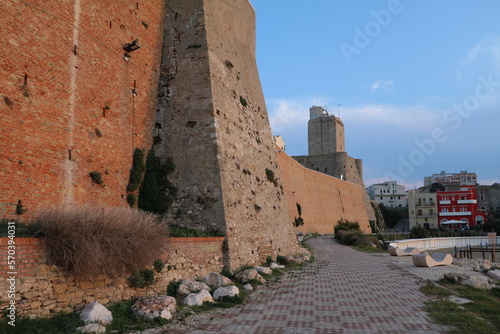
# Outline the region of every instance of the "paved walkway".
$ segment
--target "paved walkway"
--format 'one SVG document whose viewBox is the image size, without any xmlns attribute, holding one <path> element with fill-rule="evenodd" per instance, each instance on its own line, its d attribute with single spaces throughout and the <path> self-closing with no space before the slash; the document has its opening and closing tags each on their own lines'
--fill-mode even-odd
<svg viewBox="0 0 500 334">
<path fill-rule="evenodd" d="M 445 333 L 448 328 L 433 324 L 421 309 L 428 298 L 419 291 L 418 277 L 393 264 L 393 258 L 385 254 L 367 254 L 355 251 L 347 247 L 336 244 L 330 236 L 311 239 L 309 243 L 317 260 L 303 270 L 288 275 L 278 284 L 273 287 L 260 287 L 245 305 L 213 313 L 209 322 L 189 331 L 167 331 L 167 333 L 184 333 L 207 334 L 213 333 L 230 334 L 279 334 L 298 333 L 302 334 L 373 333 L 385 334 L 408 333 Z"/>
</svg>

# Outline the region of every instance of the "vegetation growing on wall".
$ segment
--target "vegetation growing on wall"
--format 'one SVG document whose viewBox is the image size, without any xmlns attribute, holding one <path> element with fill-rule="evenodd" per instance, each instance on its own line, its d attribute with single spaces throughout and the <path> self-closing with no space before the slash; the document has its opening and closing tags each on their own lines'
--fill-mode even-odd
<svg viewBox="0 0 500 334">
<path fill-rule="evenodd" d="M 27 210 L 22 204 L 21 200 L 19 200 L 16 206 L 16 215 L 20 215 L 25 214 L 23 213 L 27 212 Z"/>
<path fill-rule="evenodd" d="M 138 189 L 140 185 L 144 171 L 145 171 L 146 167 L 144 163 L 144 151 L 140 149 L 136 148 L 133 154 L 133 158 L 132 167 L 130 171 L 129 182 L 127 186 L 127 191 L 129 192 L 134 191 Z"/>
<path fill-rule="evenodd" d="M 266 175 L 267 180 L 276 184 L 277 180 L 275 177 L 275 174 L 273 170 L 267 168 L 265 169 Z"/>
<path fill-rule="evenodd" d="M 295 217 L 294 219 L 293 226 L 295 227 L 299 227 L 304 225 L 304 221 L 302 217 L 301 218 L 302 210 L 301 205 L 298 203 L 296 203 L 298 213 L 298 217 Z"/>
<path fill-rule="evenodd" d="M 170 159 L 163 163 L 161 161 L 155 154 L 153 150 L 150 150 L 146 160 L 146 168 L 143 180 L 139 190 L 138 207 L 145 211 L 160 214 L 165 214 L 173 201 L 173 198 L 176 194 L 177 190 L 168 179 L 168 175 L 172 173 L 175 169 L 175 166 Z"/>
<path fill-rule="evenodd" d="M 96 171 L 91 171 L 89 174 L 89 176 L 94 184 L 103 185 L 104 183 L 101 173 Z"/>
</svg>

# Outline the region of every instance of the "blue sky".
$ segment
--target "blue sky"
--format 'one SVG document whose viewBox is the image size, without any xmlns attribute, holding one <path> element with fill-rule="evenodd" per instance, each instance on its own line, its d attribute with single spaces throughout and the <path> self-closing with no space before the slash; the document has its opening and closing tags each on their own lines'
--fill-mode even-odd
<svg viewBox="0 0 500 334">
<path fill-rule="evenodd" d="M 477 173 L 480 184 L 491 184 L 500 180 L 500 0 L 445 0 L 437 1 L 387 0 L 383 1 L 321 0 L 251 0 L 257 15 L 257 61 L 273 133 L 283 135 L 288 155 L 306 155 L 308 110 L 313 105 L 323 106 L 343 120 L 346 134 L 346 150 L 351 157 L 363 159 L 365 186 L 391 179 L 395 179 L 409 188 L 423 185 L 423 177 L 442 171 L 457 172 L 464 170 Z"/>
</svg>

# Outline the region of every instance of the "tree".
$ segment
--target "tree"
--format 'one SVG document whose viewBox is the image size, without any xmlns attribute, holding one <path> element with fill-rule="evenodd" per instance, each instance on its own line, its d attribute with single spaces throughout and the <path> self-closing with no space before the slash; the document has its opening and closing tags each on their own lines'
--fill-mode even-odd
<svg viewBox="0 0 500 334">
<path fill-rule="evenodd" d="M 430 188 L 429 191 L 431 193 L 436 193 L 438 189 L 440 191 L 445 191 L 445 187 L 439 182 L 435 182 L 433 183 L 432 183 Z"/>
</svg>

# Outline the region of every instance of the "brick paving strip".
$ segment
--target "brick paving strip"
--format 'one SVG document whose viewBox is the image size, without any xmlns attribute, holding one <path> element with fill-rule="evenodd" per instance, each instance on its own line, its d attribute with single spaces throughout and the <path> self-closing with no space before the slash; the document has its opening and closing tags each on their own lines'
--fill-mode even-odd
<svg viewBox="0 0 500 334">
<path fill-rule="evenodd" d="M 146 331 L 141 333 L 163 333 L 182 334 L 186 333 L 205 334 L 215 333 L 228 334 L 279 334 L 298 333 L 302 334 L 373 333 L 383 334 L 412 333 L 428 334 L 433 333 L 446 333 L 449 328 L 433 324 L 422 309 L 428 297 L 421 293 L 417 282 L 420 278 L 393 264 L 394 260 L 387 254 L 362 253 L 345 246 L 336 244 L 331 236 L 322 236 L 308 241 L 316 260 L 304 269 L 284 276 L 280 283 L 267 287 L 259 287 L 246 304 L 228 309 L 210 312 L 205 321 L 186 329 L 168 325 L 160 329 Z"/>
</svg>

